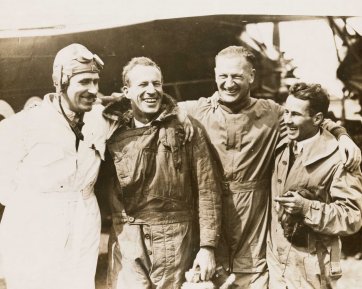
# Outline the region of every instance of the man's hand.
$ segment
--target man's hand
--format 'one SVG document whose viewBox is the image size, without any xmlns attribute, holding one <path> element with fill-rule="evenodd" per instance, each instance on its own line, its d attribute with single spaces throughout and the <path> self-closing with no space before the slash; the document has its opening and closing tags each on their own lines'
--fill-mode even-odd
<svg viewBox="0 0 362 289">
<path fill-rule="evenodd" d="M 214 111 L 219 105 L 219 100 L 220 98 L 219 93 L 217 90 L 212 96 L 207 98 L 207 100 L 211 105 Z"/>
<path fill-rule="evenodd" d="M 108 104 L 112 102 L 121 100 L 124 96 L 125 97 L 123 93 L 114 92 L 109 96 L 98 96 L 98 97 L 101 101 L 102 105 L 106 106 Z"/>
<path fill-rule="evenodd" d="M 215 272 L 216 266 L 214 253 L 214 249 L 213 248 L 209 248 L 203 247 L 205 248 L 200 248 L 199 252 L 197 254 L 193 264 L 193 269 L 194 271 L 198 265 L 200 268 L 200 276 L 202 281 L 207 281 L 212 277 Z"/>
<path fill-rule="evenodd" d="M 179 107 L 178 107 L 177 111 L 177 115 L 178 119 L 183 125 L 184 130 L 185 132 L 185 136 L 183 144 L 185 144 L 187 140 L 188 141 L 190 142 L 192 138 L 194 133 L 194 129 L 192 124 L 190 120 L 187 115 L 186 111 L 183 109 Z"/>
<path fill-rule="evenodd" d="M 275 197 L 274 200 L 284 207 L 285 211 L 291 214 L 303 214 L 303 216 L 308 208 L 308 206 L 310 201 L 307 199 L 302 197 L 301 195 L 294 191 L 289 191 L 287 194 L 290 196 L 279 197 Z"/>
<path fill-rule="evenodd" d="M 339 139 L 339 150 L 343 163 L 347 170 L 352 171 L 353 171 L 359 167 L 361 162 L 361 151 L 357 145 L 346 135 L 342 135 Z"/>
</svg>

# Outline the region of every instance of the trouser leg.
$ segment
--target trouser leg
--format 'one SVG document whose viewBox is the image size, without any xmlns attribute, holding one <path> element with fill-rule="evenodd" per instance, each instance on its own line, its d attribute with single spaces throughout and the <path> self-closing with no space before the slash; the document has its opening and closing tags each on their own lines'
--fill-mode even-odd
<svg viewBox="0 0 362 289">
<path fill-rule="evenodd" d="M 7 208 L 4 214 L 1 226 L 1 237 L 4 265 L 4 273 L 8 289 L 53 289 L 58 284 L 56 280 L 63 272 L 60 265 L 60 261 L 63 255 L 68 233 L 68 225 L 66 221 L 67 216 L 65 213 L 67 209 L 67 203 L 61 202 L 57 207 L 51 206 L 56 202 L 51 199 L 49 207 L 48 203 L 41 199 L 39 203 L 33 202 L 20 202 Z"/>
<path fill-rule="evenodd" d="M 116 289 L 126 289 L 130 288 L 139 289 L 151 289 L 152 287 L 151 281 L 148 275 L 151 264 L 149 259 L 145 251 L 145 247 L 142 238 L 142 225 L 129 225 L 128 223 L 119 225 L 118 230 L 120 233 L 116 236 L 115 231 L 112 230 L 110 238 L 109 249 L 109 261 L 108 274 L 109 288 Z"/>
<path fill-rule="evenodd" d="M 283 274 L 284 268 L 283 264 L 280 263 L 271 251 L 271 250 L 267 249 L 267 262 L 269 273 L 269 289 L 281 289 L 286 288 L 286 284 L 285 279 Z"/>
<path fill-rule="evenodd" d="M 239 289 L 267 289 L 268 287 L 268 273 L 266 270 L 265 272 L 247 273 L 234 273 L 236 278 L 235 277 L 234 287 L 232 288 Z"/>
<path fill-rule="evenodd" d="M 158 225 L 145 228 L 151 230 L 149 233 L 151 236 L 150 242 L 146 242 L 148 249 L 152 251 L 152 268 L 150 276 L 157 289 L 179 289 L 185 280 L 185 273 L 192 265 L 193 250 L 192 233 L 192 226 L 190 222 L 183 222 L 164 225 Z M 148 244 L 151 245 L 149 248 Z M 147 235 L 147 230 L 145 232 Z"/>
<path fill-rule="evenodd" d="M 279 289 L 283 288 L 294 289 L 335 289 L 337 282 L 329 277 L 329 256 L 327 252 L 320 252 L 323 260 L 320 262 L 316 253 L 312 254 L 308 253 L 305 249 L 298 249 L 293 246 L 290 250 L 286 262 L 281 262 L 279 258 L 269 249 L 267 251 L 267 260 L 269 271 L 269 289 Z M 323 285 L 321 281 L 323 277 L 324 279 Z"/>
<path fill-rule="evenodd" d="M 184 281 L 184 273 L 192 266 L 192 247 L 191 222 L 183 222 L 181 223 L 159 225 L 137 225 L 123 224 L 119 234 L 116 239 L 112 237 L 109 248 L 111 253 L 109 260 L 109 272 L 110 288 L 115 289 L 149 289 L 153 288 L 162 289 L 179 289 Z"/>
<path fill-rule="evenodd" d="M 87 208 L 87 213 L 82 224 L 82 231 L 78 233 L 77 228 L 73 227 L 69 238 L 67 244 L 62 266 L 67 272 L 64 272 L 66 277 L 65 284 L 59 288 L 90 289 L 95 289 L 95 276 L 99 251 L 101 228 L 101 220 L 99 208 L 95 196 L 92 196 L 91 198 L 85 201 Z M 78 243 L 74 241 L 79 239 Z"/>
</svg>

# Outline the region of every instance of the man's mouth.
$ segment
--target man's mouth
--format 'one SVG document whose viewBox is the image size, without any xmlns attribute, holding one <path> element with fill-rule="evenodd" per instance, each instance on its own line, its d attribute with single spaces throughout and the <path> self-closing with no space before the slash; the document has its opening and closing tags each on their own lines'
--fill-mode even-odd
<svg viewBox="0 0 362 289">
<path fill-rule="evenodd" d="M 147 98 L 143 100 L 145 102 L 149 104 L 153 104 L 157 102 L 158 100 L 158 98 Z"/>
<path fill-rule="evenodd" d="M 287 127 L 288 129 L 289 130 L 293 132 L 297 131 L 298 129 L 295 127 Z"/>
<path fill-rule="evenodd" d="M 85 99 L 87 100 L 83 103 L 86 105 L 93 105 L 95 103 L 96 99 Z"/>
<path fill-rule="evenodd" d="M 83 96 L 83 99 L 88 100 L 86 101 L 92 102 L 96 101 L 96 98 L 98 98 L 94 95 L 86 95 L 88 96 Z"/>
<path fill-rule="evenodd" d="M 234 95 L 239 93 L 239 89 L 235 88 L 236 89 L 224 89 L 223 92 L 228 95 Z"/>
</svg>

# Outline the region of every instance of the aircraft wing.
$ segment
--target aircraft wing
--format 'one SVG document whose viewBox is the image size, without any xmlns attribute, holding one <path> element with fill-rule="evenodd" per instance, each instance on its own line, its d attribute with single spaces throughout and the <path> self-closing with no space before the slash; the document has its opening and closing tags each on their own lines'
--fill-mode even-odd
<svg viewBox="0 0 362 289">
<path fill-rule="evenodd" d="M 358 16 L 355 11 L 362 11 L 362 2 L 358 0 L 337 0 L 321 1 L 319 6 L 315 0 L 292 1 L 286 0 L 261 0 L 257 1 L 245 0 L 236 1 L 232 0 L 170 0 L 166 1 L 158 0 L 66 0 L 59 1 L 52 0 L 0 0 L 0 38 L 13 37 L 54 35 L 79 32 L 125 26 L 157 20 L 212 15 L 243 15 L 248 22 L 259 22 L 282 21 L 314 19 L 325 15 L 334 16 Z"/>
</svg>

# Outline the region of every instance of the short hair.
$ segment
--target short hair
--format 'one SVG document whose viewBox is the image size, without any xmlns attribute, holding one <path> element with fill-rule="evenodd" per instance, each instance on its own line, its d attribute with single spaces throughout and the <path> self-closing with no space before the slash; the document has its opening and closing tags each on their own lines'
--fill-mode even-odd
<svg viewBox="0 0 362 289">
<path fill-rule="evenodd" d="M 319 112 L 322 112 L 325 118 L 327 114 L 330 101 L 329 100 L 329 95 L 326 90 L 322 88 L 321 84 L 307 84 L 303 82 L 299 82 L 291 86 L 288 92 L 295 97 L 302 100 L 309 100 L 309 111 L 310 115 L 314 115 Z"/>
<path fill-rule="evenodd" d="M 162 76 L 162 72 L 160 68 L 154 61 L 147 57 L 133 57 L 123 68 L 122 77 L 123 85 L 129 85 L 128 73 L 136 66 L 138 65 L 156 67 L 154 68 L 158 69 L 161 74 L 161 79 L 163 78 Z"/>
<path fill-rule="evenodd" d="M 215 63 L 219 57 L 238 57 L 246 59 L 248 63 L 250 63 L 253 69 L 255 67 L 255 63 L 256 59 L 254 54 L 249 50 L 246 48 L 242 46 L 230 46 L 222 50 L 217 54 L 215 58 Z"/>
</svg>

